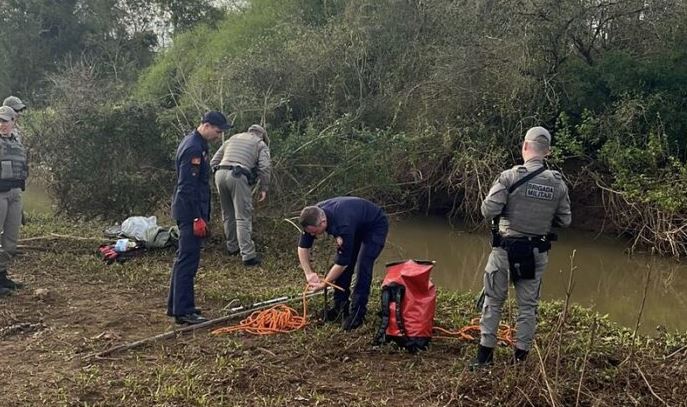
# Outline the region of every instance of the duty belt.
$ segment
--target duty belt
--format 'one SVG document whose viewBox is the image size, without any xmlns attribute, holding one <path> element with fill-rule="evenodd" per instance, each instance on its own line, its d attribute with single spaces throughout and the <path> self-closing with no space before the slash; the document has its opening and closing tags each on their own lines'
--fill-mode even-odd
<svg viewBox="0 0 687 407">
<path fill-rule="evenodd" d="M 232 171 L 232 175 L 237 178 L 244 174 L 249 185 L 254 185 L 256 181 L 256 177 L 252 173 L 250 170 L 240 165 L 217 165 L 217 170 L 223 169 Z"/>
<path fill-rule="evenodd" d="M 553 233 L 550 233 L 546 235 L 528 236 L 502 236 L 499 243 L 499 247 L 506 249 L 517 242 L 526 242 L 532 247 L 538 248 L 540 252 L 545 252 L 551 250 L 551 242 L 557 240 L 557 236 Z"/>
</svg>

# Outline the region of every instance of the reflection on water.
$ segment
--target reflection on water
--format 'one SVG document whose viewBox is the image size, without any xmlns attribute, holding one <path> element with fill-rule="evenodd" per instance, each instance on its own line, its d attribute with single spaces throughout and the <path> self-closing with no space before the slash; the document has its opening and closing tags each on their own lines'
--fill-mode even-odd
<svg viewBox="0 0 687 407">
<path fill-rule="evenodd" d="M 626 243 L 606 236 L 572 230 L 564 230 L 559 233 L 560 241 L 555 243 L 550 255 L 550 262 L 543 280 L 542 299 L 564 299 L 570 273 L 570 257 L 575 250 L 575 279 L 572 297 L 573 302 L 590 307 L 627 327 L 634 328 L 641 304 L 648 271 L 652 269 L 640 331 L 651 335 L 659 325 L 671 330 L 687 331 L 687 319 L 682 317 L 687 313 L 687 300 L 683 296 L 687 291 L 687 266 L 671 259 L 639 255 L 630 256 L 625 253 Z M 409 258 L 436 260 L 432 278 L 436 285 L 444 289 L 479 292 L 482 287 L 482 276 L 490 250 L 487 232 L 469 233 L 462 225 L 451 228 L 444 219 L 430 218 L 414 218 L 392 223 L 386 247 L 380 259 L 380 264 L 393 260 Z"/>
</svg>

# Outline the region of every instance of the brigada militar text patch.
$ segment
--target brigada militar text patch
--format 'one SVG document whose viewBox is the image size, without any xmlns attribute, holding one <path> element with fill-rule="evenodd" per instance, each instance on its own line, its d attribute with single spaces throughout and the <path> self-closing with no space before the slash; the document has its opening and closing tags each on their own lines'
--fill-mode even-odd
<svg viewBox="0 0 687 407">
<path fill-rule="evenodd" d="M 527 196 L 532 198 L 552 201 L 554 198 L 554 194 L 555 188 L 552 186 L 533 183 L 527 183 Z"/>
</svg>

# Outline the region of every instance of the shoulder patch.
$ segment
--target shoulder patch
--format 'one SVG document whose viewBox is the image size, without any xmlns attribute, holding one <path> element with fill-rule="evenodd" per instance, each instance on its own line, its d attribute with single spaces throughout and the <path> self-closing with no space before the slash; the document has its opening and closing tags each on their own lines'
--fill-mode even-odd
<svg viewBox="0 0 687 407">
<path fill-rule="evenodd" d="M 194 165 L 200 165 L 202 160 L 201 157 L 192 157 L 191 160 L 191 164 Z"/>
<path fill-rule="evenodd" d="M 523 174 L 528 172 L 527 168 L 524 166 L 516 166 L 515 168 L 517 172 L 518 173 Z"/>
<path fill-rule="evenodd" d="M 562 179 L 562 174 L 560 172 L 553 170 L 551 170 L 552 173 L 554 177 L 555 178 L 559 180 Z"/>
</svg>

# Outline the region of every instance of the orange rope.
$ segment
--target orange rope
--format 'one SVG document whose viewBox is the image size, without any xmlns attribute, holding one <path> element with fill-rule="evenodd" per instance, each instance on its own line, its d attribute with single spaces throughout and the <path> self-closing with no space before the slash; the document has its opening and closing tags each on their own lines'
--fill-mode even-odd
<svg viewBox="0 0 687 407">
<path fill-rule="evenodd" d="M 337 285 L 325 279 L 326 280 L 322 280 L 325 284 L 330 286 L 340 291 L 344 292 L 345 290 Z"/>
<path fill-rule="evenodd" d="M 210 333 L 217 335 L 241 331 L 257 335 L 268 335 L 278 333 L 286 333 L 301 329 L 307 324 L 307 309 L 306 294 L 309 293 L 307 284 L 303 292 L 303 316 L 299 316 L 296 311 L 292 308 L 283 304 L 279 304 L 264 310 L 256 311 L 240 322 L 236 325 L 217 329 Z M 343 292 L 344 290 L 335 284 L 330 282 L 325 279 L 324 283 Z"/>
<path fill-rule="evenodd" d="M 296 310 L 283 304 L 276 305 L 267 309 L 256 311 L 240 322 L 236 325 L 217 329 L 210 333 L 217 335 L 241 331 L 257 335 L 267 335 L 279 333 L 288 333 L 303 328 L 307 323 L 307 307 L 306 296 L 307 292 L 307 286 L 303 293 L 303 316 L 299 316 Z"/>
<path fill-rule="evenodd" d="M 462 339 L 460 340 L 474 341 L 479 337 L 480 333 L 479 318 L 475 318 L 470 321 L 470 325 L 464 326 L 456 331 L 452 331 L 439 327 L 434 327 L 433 330 L 444 334 L 448 337 Z M 505 343 L 510 346 L 514 346 L 514 335 L 515 329 L 506 324 L 500 324 L 497 335 L 497 339 Z M 435 337 L 441 337 L 440 335 Z"/>
</svg>

